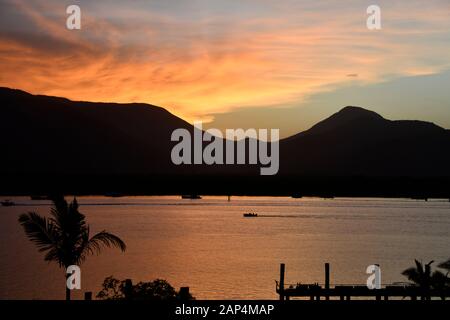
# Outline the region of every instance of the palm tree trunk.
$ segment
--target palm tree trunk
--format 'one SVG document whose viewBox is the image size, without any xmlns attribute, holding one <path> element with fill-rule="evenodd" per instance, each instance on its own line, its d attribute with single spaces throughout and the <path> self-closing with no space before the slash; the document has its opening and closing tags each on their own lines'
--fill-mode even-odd
<svg viewBox="0 0 450 320">
<path fill-rule="evenodd" d="M 66 274 L 65 289 L 66 287 L 66 300 L 69 301 L 71 300 L 71 291 L 67 286 L 67 281 L 70 275 L 71 274 Z"/>
</svg>

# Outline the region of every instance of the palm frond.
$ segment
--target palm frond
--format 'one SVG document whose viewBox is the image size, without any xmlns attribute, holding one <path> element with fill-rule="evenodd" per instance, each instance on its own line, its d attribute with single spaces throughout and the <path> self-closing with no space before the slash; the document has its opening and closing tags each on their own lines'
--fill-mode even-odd
<svg viewBox="0 0 450 320">
<path fill-rule="evenodd" d="M 126 244 L 117 236 L 113 234 L 109 233 L 105 231 L 102 231 L 93 236 L 88 242 L 86 248 L 86 250 L 88 250 L 93 253 L 100 253 L 102 246 L 111 247 L 116 247 L 120 249 L 123 253 L 126 249 Z"/>
<path fill-rule="evenodd" d="M 448 260 L 444 262 L 439 264 L 438 267 L 444 269 L 449 270 L 450 272 L 450 259 L 448 259 Z"/>
<path fill-rule="evenodd" d="M 402 272 L 402 275 L 406 276 L 408 279 L 416 284 L 420 284 L 421 278 L 421 276 L 417 269 L 413 267 L 407 269 Z"/>
<path fill-rule="evenodd" d="M 431 282 L 433 287 L 438 288 L 442 288 L 446 286 L 446 285 L 450 283 L 450 280 L 447 275 L 443 273 L 440 271 L 434 271 L 431 276 Z"/>
<path fill-rule="evenodd" d="M 41 216 L 34 212 L 29 212 L 29 213 L 20 215 L 18 220 L 24 229 L 25 232 L 29 239 L 36 244 L 40 252 L 46 251 L 56 247 L 59 239 L 60 235 L 58 231 L 53 222 L 44 217 Z"/>
<path fill-rule="evenodd" d="M 64 222 L 64 218 L 66 215 L 68 210 L 68 206 L 67 202 L 64 198 L 63 196 L 53 196 L 52 199 L 53 205 L 50 211 L 52 218 L 56 225 L 62 229 L 63 229 Z"/>
<path fill-rule="evenodd" d="M 424 270 L 422 262 L 421 262 L 416 259 L 414 260 L 416 265 L 417 271 L 419 274 L 423 274 L 424 272 Z"/>
</svg>

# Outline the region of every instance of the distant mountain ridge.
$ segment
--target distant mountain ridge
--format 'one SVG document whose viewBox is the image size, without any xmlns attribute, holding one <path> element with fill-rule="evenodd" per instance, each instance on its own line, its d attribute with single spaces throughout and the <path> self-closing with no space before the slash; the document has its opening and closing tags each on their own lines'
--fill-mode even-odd
<svg viewBox="0 0 450 320">
<path fill-rule="evenodd" d="M 253 176 L 259 173 L 253 166 L 174 166 L 170 160 L 170 152 L 174 144 L 170 139 L 172 131 L 178 128 L 193 130 L 191 125 L 162 108 L 151 105 L 134 103 L 129 104 L 78 102 L 62 98 L 32 95 L 23 91 L 0 87 L 0 113 L 2 121 L 0 132 L 3 138 L 0 162 L 0 175 L 55 174 L 121 174 L 170 176 L 185 175 L 222 175 L 233 174 Z M 371 177 L 450 177 L 450 131 L 431 123 L 420 121 L 388 120 L 374 112 L 358 107 L 346 107 L 307 130 L 280 141 L 280 177 L 366 176 Z"/>
<path fill-rule="evenodd" d="M 450 150 L 450 131 L 429 122 L 410 120 L 388 120 L 376 113 L 359 107 L 346 107 L 333 115 L 317 124 L 310 129 L 288 138 L 282 142 L 284 152 L 280 157 L 285 159 L 283 169 L 292 174 L 346 176 L 350 175 L 377 176 L 449 176 Z"/>
<path fill-rule="evenodd" d="M 1 116 L 4 120 L 0 130 L 3 137 L 7 137 L 3 142 L 3 155 L 1 170 L 58 173 L 72 172 L 83 173 L 139 173 L 147 171 L 149 166 L 156 167 L 159 173 L 169 173 L 168 165 L 171 154 L 166 152 L 170 147 L 170 135 L 176 128 L 191 128 L 189 124 L 181 119 L 172 115 L 165 109 L 151 105 L 134 103 L 128 104 L 77 102 L 66 99 L 46 96 L 34 96 L 22 91 L 0 88 Z"/>
</svg>

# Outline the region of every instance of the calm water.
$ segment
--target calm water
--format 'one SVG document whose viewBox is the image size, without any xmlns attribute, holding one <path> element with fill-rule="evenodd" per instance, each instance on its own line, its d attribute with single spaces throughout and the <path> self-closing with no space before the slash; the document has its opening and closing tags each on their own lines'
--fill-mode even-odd
<svg viewBox="0 0 450 320">
<path fill-rule="evenodd" d="M 163 278 L 176 287 L 189 286 L 194 296 L 200 299 L 237 299 L 241 298 L 268 299 L 275 298 L 275 280 L 278 276 L 280 262 L 286 263 L 286 283 L 323 283 L 323 263 L 331 262 L 331 282 L 337 284 L 366 283 L 365 268 L 375 262 L 381 265 L 383 284 L 404 280 L 400 272 L 413 264 L 413 259 L 443 261 L 450 257 L 450 202 L 446 201 L 419 201 L 399 199 L 327 199 L 254 198 L 234 197 L 230 203 L 224 198 L 207 197 L 201 200 L 184 200 L 174 197 L 127 197 L 121 198 L 81 197 L 79 210 L 85 214 L 93 233 L 105 229 L 118 235 L 128 244 L 128 251 L 123 254 L 115 249 L 105 250 L 102 255 L 90 257 L 82 267 L 82 290 L 97 293 L 104 278 L 110 275 L 120 279 L 130 278 L 137 282 Z M 19 213 L 33 211 L 47 215 L 49 210 L 49 201 L 32 201 L 27 198 L 11 198 L 19 205 L 12 207 L 0 207 L 0 299 L 64 299 L 64 273 L 54 265 L 44 262 L 43 257 L 27 239 L 17 221 Z M 259 218 L 243 218 L 242 214 L 249 211 L 259 213 Z M 77 291 L 73 297 L 81 299 L 82 293 Z"/>
</svg>

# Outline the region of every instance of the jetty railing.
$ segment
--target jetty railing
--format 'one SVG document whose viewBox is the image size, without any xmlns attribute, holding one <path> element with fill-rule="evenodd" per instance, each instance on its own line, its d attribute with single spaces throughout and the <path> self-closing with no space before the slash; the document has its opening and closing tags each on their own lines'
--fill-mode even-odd
<svg viewBox="0 0 450 320">
<path fill-rule="evenodd" d="M 391 298 L 397 298 L 415 300 L 419 298 L 422 300 L 430 300 L 434 298 L 439 298 L 444 300 L 450 296 L 450 288 L 444 287 L 440 289 L 430 288 L 422 288 L 417 286 L 406 284 L 397 284 L 385 285 L 378 289 L 369 289 L 367 285 L 353 284 L 335 284 L 332 288 L 330 285 L 330 266 L 328 262 L 325 265 L 325 284 L 313 283 L 315 284 L 304 284 L 300 283 L 294 284 L 285 284 L 285 264 L 280 264 L 280 279 L 276 283 L 276 292 L 279 296 L 280 300 L 289 300 L 292 298 L 308 298 L 311 300 L 330 300 L 330 298 L 334 298 L 342 300 L 350 300 L 354 297 L 368 298 L 372 297 L 376 300 L 388 300 Z"/>
</svg>

